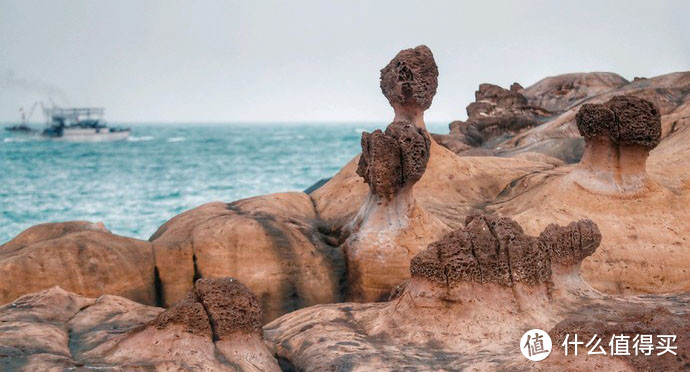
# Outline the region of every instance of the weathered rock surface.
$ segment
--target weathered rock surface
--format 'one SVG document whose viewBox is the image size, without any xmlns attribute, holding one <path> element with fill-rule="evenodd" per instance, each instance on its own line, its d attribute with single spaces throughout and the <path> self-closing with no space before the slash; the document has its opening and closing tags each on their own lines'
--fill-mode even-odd
<svg viewBox="0 0 690 372">
<path fill-rule="evenodd" d="M 458 140 L 468 145 L 473 146 L 494 147 L 492 146 L 514 136 L 518 133 L 547 121 L 554 113 L 536 106 L 530 106 L 525 96 L 518 91 L 504 89 L 494 84 L 481 84 L 475 94 L 476 100 L 467 106 L 468 121 L 455 121 L 449 124 L 451 134 Z"/>
<path fill-rule="evenodd" d="M 96 224 L 83 221 L 74 221 L 61 223 L 49 223 L 34 226 L 24 231 L 10 241 L 0 246 L 0 292 L 0 304 L 10 302 L 22 295 L 42 290 L 58 285 L 81 295 L 94 297 L 106 294 L 116 294 L 146 304 L 155 304 L 155 295 L 152 248 L 149 242 L 124 237 L 112 234 L 100 223 Z"/>
<path fill-rule="evenodd" d="M 552 338 L 561 337 L 564 329 L 558 325 L 581 316 L 595 317 L 603 312 L 626 308 L 652 312 L 659 305 L 669 309 L 668 319 L 682 319 L 687 308 L 688 295 L 663 297 L 623 298 L 604 296 L 588 288 L 579 276 L 579 263 L 596 248 L 600 238 L 595 224 L 586 220 L 575 222 L 567 226 L 549 226 L 539 238 L 523 235 L 519 225 L 509 219 L 490 216 L 469 217 L 465 228 L 451 233 L 415 257 L 411 265 L 412 277 L 388 303 L 319 305 L 288 314 L 264 326 L 266 340 L 284 364 L 301 371 L 348 370 L 415 371 L 453 371 L 534 370 L 541 364 L 527 362 L 521 354 L 518 342 L 525 331 L 535 328 L 550 330 Z M 590 371 L 591 366 L 569 370 Z M 614 362 L 606 360 L 602 366 L 612 366 Z M 608 329 L 617 330 L 614 324 Z"/>
<path fill-rule="evenodd" d="M 655 104 L 661 117 L 662 139 L 690 123 L 690 72 L 679 72 L 646 79 L 639 79 L 629 82 L 616 74 L 608 73 L 585 73 L 567 74 L 546 78 L 527 88 L 507 90 L 487 84 L 481 84 L 486 87 L 494 87 L 490 91 L 500 91 L 502 94 L 491 94 L 493 98 L 479 100 L 480 95 L 477 91 L 478 101 L 468 106 L 468 121 L 451 123 L 451 133 L 443 137 L 440 143 L 462 156 L 469 154 L 465 145 L 480 146 L 494 150 L 492 155 L 509 156 L 525 151 L 540 152 L 560 159 L 568 163 L 578 163 L 583 152 L 582 143 L 572 141 L 580 136 L 575 121 L 575 114 L 581 105 L 587 103 L 603 103 L 617 95 L 631 95 L 645 99 Z M 526 106 L 538 112 L 548 113 L 536 122 L 524 120 L 524 116 L 513 113 L 507 116 L 506 109 L 489 109 L 498 106 L 500 96 L 510 97 L 518 94 L 525 99 L 506 99 L 507 112 L 512 112 L 526 101 Z M 496 129 L 494 133 L 485 133 L 471 125 L 472 113 L 484 123 L 503 123 L 499 125 L 491 125 L 486 127 Z M 494 138 L 487 142 L 475 140 L 484 138 L 488 135 Z"/>
<path fill-rule="evenodd" d="M 280 371 L 277 362 L 263 344 L 260 325 L 262 318 L 258 300 L 244 285 L 230 278 L 218 279 L 201 279 L 184 299 L 168 310 L 142 305 L 117 296 L 102 296 L 96 299 L 82 297 L 56 287 L 39 293 L 28 295 L 0 308 L 0 326 L 4 331 L 0 336 L 0 367 L 3 371 L 76 370 L 102 369 L 107 370 L 206 371 Z"/>
<path fill-rule="evenodd" d="M 402 50 L 381 70 L 380 86 L 382 92 L 396 112 L 394 121 L 409 121 L 424 129 L 423 112 L 430 107 L 438 85 L 438 69 L 431 51 L 427 46 L 421 45 L 414 48 Z"/>
<path fill-rule="evenodd" d="M 220 202 L 210 203 L 193 209 L 175 217 L 162 226 L 151 238 L 155 254 L 156 268 L 160 280 L 161 302 L 164 306 L 170 306 L 183 298 L 198 278 L 215 278 L 231 276 L 246 284 L 259 297 L 267 321 L 287 312 L 313 304 L 335 302 L 340 299 L 340 282 L 344 274 L 344 263 L 337 239 L 328 227 L 320 223 L 309 195 L 295 192 L 269 195 L 242 200 L 228 204 Z"/>
<path fill-rule="evenodd" d="M 424 174 L 430 154 L 430 140 L 425 130 L 407 121 L 390 123 L 385 132 L 362 133 L 362 154 L 359 160 L 357 172 L 369 186 L 369 192 L 354 219 L 345 226 L 347 238 L 343 246 L 347 261 L 347 300 L 364 302 L 386 300 L 394 286 L 409 277 L 409 260 L 429 243 L 437 239 L 449 229 L 445 224 L 424 210 L 417 202 L 413 193 L 413 186 Z M 383 264 L 388 270 L 380 270 Z"/>
<path fill-rule="evenodd" d="M 653 105 L 637 98 L 625 97 L 614 98 L 604 104 L 581 106 L 578 122 L 587 142 L 585 154 L 580 164 L 524 179 L 486 208 L 510 216 L 520 223 L 528 233 L 537 233 L 552 221 L 560 223 L 579 218 L 590 218 L 599 225 L 603 238 L 601 248 L 583 264 L 583 273 L 588 282 L 599 290 L 616 293 L 662 293 L 686 291 L 690 289 L 690 243 L 687 238 L 690 234 L 690 211 L 686 206 L 690 200 L 689 188 L 690 170 L 686 160 L 690 152 L 690 129 L 680 129 L 661 142 L 658 155 L 649 148 L 657 143 L 660 133 L 659 118 Z"/>
</svg>

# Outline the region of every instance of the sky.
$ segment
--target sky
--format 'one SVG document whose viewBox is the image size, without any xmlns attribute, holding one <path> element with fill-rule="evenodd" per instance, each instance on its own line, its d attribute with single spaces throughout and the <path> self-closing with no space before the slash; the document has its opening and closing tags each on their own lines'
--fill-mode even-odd
<svg viewBox="0 0 690 372">
<path fill-rule="evenodd" d="M 612 71 L 630 80 L 637 76 L 649 77 L 672 72 L 690 70 L 690 1 L 404 1 L 164 1 L 0 0 L 0 122 L 19 120 L 19 107 L 29 107 L 36 101 L 52 101 L 61 106 L 105 106 L 107 119 L 112 122 L 383 122 L 392 120 L 392 110 L 379 89 L 379 71 L 399 50 L 425 43 L 433 52 L 440 71 L 438 91 L 431 108 L 426 112 L 426 122 L 448 122 L 466 117 L 465 107 L 474 100 L 474 92 L 480 83 L 492 83 L 507 87 L 515 80 L 526 87 L 545 77 L 571 72 Z"/>
</svg>

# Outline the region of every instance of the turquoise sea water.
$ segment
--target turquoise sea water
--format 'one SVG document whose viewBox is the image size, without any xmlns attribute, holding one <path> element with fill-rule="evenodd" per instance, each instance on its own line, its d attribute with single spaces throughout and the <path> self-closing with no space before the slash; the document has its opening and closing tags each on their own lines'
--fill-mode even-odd
<svg viewBox="0 0 690 372">
<path fill-rule="evenodd" d="M 322 178 L 330 177 L 359 152 L 361 131 L 382 128 L 382 124 L 294 124 L 226 125 L 180 124 L 133 125 L 123 124 L 134 129 L 128 141 L 104 143 L 73 143 L 44 140 L 37 137 L 13 134 L 3 130 L 0 136 L 0 244 L 9 240 L 28 227 L 39 223 L 75 220 L 102 221 L 114 233 L 146 240 L 163 223 L 179 213 L 205 203 L 218 200 L 228 202 L 247 197 L 276 192 L 303 190 Z M 430 125 L 432 131 L 447 132 L 446 125 Z"/>
</svg>

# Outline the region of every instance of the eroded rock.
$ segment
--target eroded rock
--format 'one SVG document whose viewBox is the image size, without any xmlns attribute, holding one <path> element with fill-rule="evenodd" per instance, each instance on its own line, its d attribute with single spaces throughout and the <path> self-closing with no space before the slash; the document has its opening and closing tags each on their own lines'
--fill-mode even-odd
<svg viewBox="0 0 690 372">
<path fill-rule="evenodd" d="M 414 48 L 406 49 L 399 52 L 381 71 L 380 85 L 382 92 L 392 106 L 416 106 L 425 111 L 430 107 L 438 85 L 438 69 L 430 49 L 423 44 Z"/>
<path fill-rule="evenodd" d="M 421 178 L 426 168 L 430 153 L 430 140 L 427 132 L 415 126 L 409 121 L 391 123 L 384 134 L 380 129 L 371 133 L 363 132 L 361 141 L 362 149 L 362 155 L 359 160 L 357 172 L 369 186 L 372 193 L 380 197 L 390 200 L 402 189 L 407 186 L 411 186 Z"/>
<path fill-rule="evenodd" d="M 519 283 L 531 285 L 550 282 L 552 264 L 575 265 L 594 252 L 602 239 L 596 224 L 589 220 L 582 220 L 563 227 L 552 224 L 537 238 L 525 235 L 521 227 L 513 219 L 488 215 L 470 215 L 464 228 L 451 232 L 413 258 L 410 269 L 413 277 L 423 278 L 443 286 L 450 287 L 462 282 L 495 283 L 504 286 L 511 286 Z"/>
<path fill-rule="evenodd" d="M 585 152 L 579 166 L 572 172 L 571 179 L 579 185 L 593 192 L 623 195 L 639 193 L 654 187 L 646 172 L 646 161 L 650 150 L 658 145 L 661 132 L 661 124 L 658 109 L 650 102 L 633 96 L 616 96 L 603 104 L 586 104 L 581 107 L 576 116 L 577 125 L 586 142 Z"/>
<path fill-rule="evenodd" d="M 0 328 L 10 331 L 0 334 L 0 370 L 26 370 L 98 369 L 117 370 L 216 371 L 249 372 L 280 371 L 277 362 L 265 347 L 261 330 L 261 310 L 257 299 L 244 285 L 231 278 L 201 279 L 184 299 L 167 310 L 141 305 L 121 297 L 105 295 L 93 300 L 56 288 L 25 296 L 12 303 L 0 308 Z"/>
<path fill-rule="evenodd" d="M 84 221 L 72 221 L 70 222 L 40 224 L 27 229 L 10 241 L 0 246 L 0 275 L 3 279 L 0 283 L 0 304 L 9 302 L 25 294 L 38 291 L 58 285 L 68 290 L 87 296 L 95 297 L 104 294 L 117 294 L 145 304 L 156 304 L 152 245 L 148 242 L 116 235 L 107 230 L 102 223 L 92 223 Z"/>
<path fill-rule="evenodd" d="M 313 203 L 308 195 L 297 192 L 267 195 L 228 203 L 219 202 L 206 204 L 176 216 L 161 227 L 151 238 L 156 259 L 156 268 L 160 282 L 162 306 L 170 306 L 183 298 L 192 289 L 194 281 L 199 278 L 218 278 L 231 276 L 245 283 L 258 297 L 263 309 L 265 322 L 285 313 L 305 306 L 338 301 L 341 297 L 340 282 L 344 274 L 344 261 L 339 247 L 339 234 L 320 220 L 315 212 Z"/>
<path fill-rule="evenodd" d="M 409 276 L 409 260 L 421 249 L 448 229 L 445 224 L 428 214 L 416 201 L 413 194 L 413 186 L 423 175 L 429 159 L 431 142 L 426 131 L 407 121 L 395 121 L 387 127 L 385 133 L 379 130 L 362 134 L 362 154 L 359 160 L 357 172 L 369 186 L 369 194 L 361 206 L 358 213 L 345 228 L 349 235 L 343 247 L 347 258 L 348 277 L 347 298 L 352 301 L 377 301 L 386 299 L 395 285 Z M 383 272 L 380 265 L 385 265 L 387 269 Z"/>
</svg>

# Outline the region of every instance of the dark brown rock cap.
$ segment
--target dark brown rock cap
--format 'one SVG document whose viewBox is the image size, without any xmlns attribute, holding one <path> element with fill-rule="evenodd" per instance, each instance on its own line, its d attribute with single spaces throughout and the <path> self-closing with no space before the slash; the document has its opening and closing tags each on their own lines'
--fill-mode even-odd
<svg viewBox="0 0 690 372">
<path fill-rule="evenodd" d="M 397 121 L 390 124 L 384 132 L 377 130 L 371 133 L 364 132 L 361 139 L 362 153 L 358 165 L 357 174 L 361 176 L 369 186 L 372 193 L 390 200 L 395 195 L 405 186 L 414 184 L 423 176 L 429 159 L 431 142 L 428 133 L 424 130 L 417 127 L 409 121 Z"/>
<path fill-rule="evenodd" d="M 198 335 L 211 337 L 215 340 L 220 340 L 235 332 L 253 333 L 261 335 L 261 325 L 262 313 L 259 302 L 253 293 L 243 284 L 232 278 L 203 278 L 196 281 L 193 288 L 184 299 L 162 313 L 151 323 L 159 329 L 166 329 L 170 324 L 181 325 L 186 332 Z"/>
<path fill-rule="evenodd" d="M 380 85 L 382 92 L 391 105 L 415 105 L 424 110 L 429 108 L 437 89 L 438 69 L 431 51 L 427 46 L 421 45 L 414 48 L 406 49 L 399 52 L 381 71 Z"/>
<path fill-rule="evenodd" d="M 601 236 L 595 223 L 589 220 L 581 220 L 564 227 L 551 225 L 537 238 L 526 235 L 518 223 L 509 218 L 490 215 L 472 215 L 467 217 L 465 227 L 448 234 L 414 257 L 411 262 L 411 277 L 421 277 L 449 287 L 460 282 L 496 283 L 507 287 L 517 283 L 532 285 L 551 281 L 551 263 L 564 264 L 576 264 L 586 257 L 592 254 L 601 241 Z"/>
<path fill-rule="evenodd" d="M 580 134 L 587 139 L 600 135 L 607 135 L 615 144 L 635 144 L 653 148 L 658 145 L 661 135 L 661 127 L 660 114 L 657 108 L 652 102 L 634 96 L 620 95 L 612 98 L 604 104 L 584 104 L 576 115 L 576 121 Z"/>
</svg>

